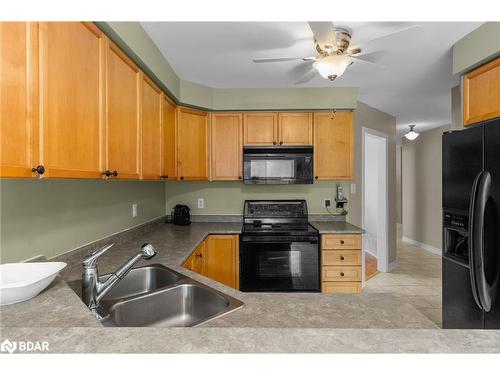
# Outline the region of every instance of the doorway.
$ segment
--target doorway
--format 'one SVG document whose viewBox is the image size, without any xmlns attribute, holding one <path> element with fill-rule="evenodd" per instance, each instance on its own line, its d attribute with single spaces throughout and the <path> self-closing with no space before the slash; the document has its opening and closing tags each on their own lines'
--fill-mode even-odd
<svg viewBox="0 0 500 375">
<path fill-rule="evenodd" d="M 388 255 L 388 135 L 369 128 L 363 127 L 362 132 L 362 169 L 363 173 L 362 184 L 363 203 L 362 208 L 362 214 L 363 228 L 367 231 L 363 237 L 363 254 L 364 276 L 365 281 L 374 276 L 379 272 L 389 272 Z"/>
</svg>

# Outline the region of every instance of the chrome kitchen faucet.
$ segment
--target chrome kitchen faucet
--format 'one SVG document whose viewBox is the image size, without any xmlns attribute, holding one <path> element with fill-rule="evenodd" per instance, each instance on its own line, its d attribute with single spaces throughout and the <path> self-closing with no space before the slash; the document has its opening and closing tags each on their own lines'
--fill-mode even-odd
<svg viewBox="0 0 500 375">
<path fill-rule="evenodd" d="M 153 246 L 147 243 L 141 246 L 140 251 L 121 266 L 118 270 L 114 272 L 103 282 L 99 281 L 99 275 L 97 267 L 97 259 L 115 244 L 113 243 L 97 250 L 83 259 L 82 292 L 82 299 L 89 308 L 93 314 L 98 320 L 102 320 L 106 318 L 108 314 L 103 314 L 99 305 L 101 300 L 104 296 L 109 291 L 123 279 L 134 265 L 141 259 L 147 260 L 153 258 L 157 253 Z"/>
</svg>

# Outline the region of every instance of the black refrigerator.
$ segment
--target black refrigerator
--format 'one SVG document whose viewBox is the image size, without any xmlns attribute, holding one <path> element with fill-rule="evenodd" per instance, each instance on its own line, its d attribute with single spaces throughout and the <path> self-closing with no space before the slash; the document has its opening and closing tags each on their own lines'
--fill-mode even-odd
<svg viewBox="0 0 500 375">
<path fill-rule="evenodd" d="M 494 120 L 474 125 L 464 130 L 445 132 L 442 139 L 443 243 L 442 272 L 443 312 L 443 328 L 455 328 L 496 329 L 500 328 L 500 290 L 499 286 L 500 264 L 500 117 Z"/>
</svg>

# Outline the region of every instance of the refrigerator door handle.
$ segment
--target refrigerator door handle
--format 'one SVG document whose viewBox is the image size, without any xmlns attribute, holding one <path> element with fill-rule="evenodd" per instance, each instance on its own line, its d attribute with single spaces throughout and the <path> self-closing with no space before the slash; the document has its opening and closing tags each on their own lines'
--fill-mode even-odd
<svg viewBox="0 0 500 375">
<path fill-rule="evenodd" d="M 484 258 L 484 237 L 485 213 L 487 202 L 491 194 L 491 174 L 487 171 L 479 173 L 474 182 L 471 200 L 469 223 L 470 232 L 469 245 L 469 253 L 471 281 L 474 297 L 478 306 L 488 313 L 491 308 L 491 289 L 486 280 Z"/>
</svg>

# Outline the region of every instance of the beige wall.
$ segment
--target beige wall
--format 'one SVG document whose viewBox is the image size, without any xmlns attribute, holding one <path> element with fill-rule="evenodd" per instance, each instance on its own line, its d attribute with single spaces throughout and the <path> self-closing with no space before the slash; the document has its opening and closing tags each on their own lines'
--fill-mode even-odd
<svg viewBox="0 0 500 375">
<path fill-rule="evenodd" d="M 461 105 L 462 98 L 461 97 L 461 86 L 457 86 L 452 88 L 451 95 L 451 123 L 450 128 L 453 130 L 459 130 L 463 128 L 462 110 Z"/>
<path fill-rule="evenodd" d="M 402 171 L 403 207 L 402 211 L 403 217 L 403 236 L 422 243 L 441 249 L 442 243 L 442 133 L 451 127 L 449 125 L 423 132 L 415 141 L 403 141 L 402 151 Z"/>
<path fill-rule="evenodd" d="M 396 222 L 401 225 L 402 221 L 402 183 L 401 179 L 402 165 L 402 145 L 396 145 Z"/>
<path fill-rule="evenodd" d="M 163 182 L 128 181 L 62 180 L 27 180 L 1 179 L 0 184 L 1 219 L 0 232 L 0 263 L 21 261 L 41 255 L 50 258 L 125 229 L 136 226 L 163 215 L 165 211 L 165 191 Z M 138 217 L 132 218 L 131 203 L 138 203 Z"/>
<path fill-rule="evenodd" d="M 486 22 L 479 27 L 468 34 L 456 43 L 453 47 L 453 74 L 463 74 L 484 63 L 496 56 L 500 55 L 500 22 Z"/>
</svg>

